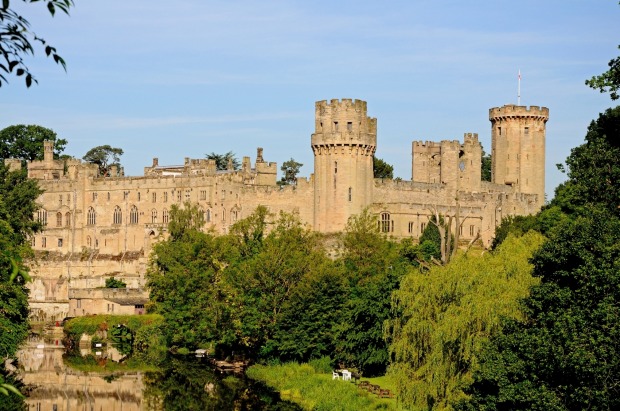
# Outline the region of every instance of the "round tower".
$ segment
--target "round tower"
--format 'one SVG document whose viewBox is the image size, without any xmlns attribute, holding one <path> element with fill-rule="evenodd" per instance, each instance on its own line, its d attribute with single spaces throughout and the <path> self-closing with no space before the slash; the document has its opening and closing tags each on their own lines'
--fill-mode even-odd
<svg viewBox="0 0 620 411">
<path fill-rule="evenodd" d="M 372 202 L 372 192 L 374 179 L 373 170 L 373 158 L 376 148 L 376 119 L 367 116 L 367 106 L 366 101 L 346 99 L 332 99 L 331 102 L 319 101 L 315 103 L 315 131 L 312 135 L 311 143 L 314 154 L 314 230 L 321 232 L 334 232 L 343 230 L 350 216 L 359 213 Z"/>
<path fill-rule="evenodd" d="M 506 106 L 489 109 L 489 116 L 492 126 L 492 183 L 514 186 L 516 192 L 537 195 L 536 203 L 539 209 L 544 205 L 545 197 L 545 145 L 546 123 L 549 117 L 549 111 L 547 107 L 506 105 Z"/>
</svg>

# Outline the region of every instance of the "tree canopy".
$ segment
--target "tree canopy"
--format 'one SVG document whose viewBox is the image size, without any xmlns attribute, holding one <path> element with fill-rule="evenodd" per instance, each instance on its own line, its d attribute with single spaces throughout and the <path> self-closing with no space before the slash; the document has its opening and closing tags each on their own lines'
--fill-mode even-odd
<svg viewBox="0 0 620 411">
<path fill-rule="evenodd" d="M 240 163 L 233 152 L 231 151 L 224 154 L 218 154 L 213 152 L 206 154 L 206 158 L 211 160 L 215 160 L 216 164 L 216 169 L 220 171 L 229 170 L 227 169 L 238 170 L 240 167 Z"/>
<path fill-rule="evenodd" d="M 56 48 L 47 43 L 44 39 L 37 35 L 31 30 L 29 21 L 25 17 L 14 10 L 11 6 L 11 0 L 3 0 L 0 7 L 0 86 L 9 82 L 7 76 L 13 74 L 18 77 L 23 77 L 27 87 L 38 82 L 30 71 L 24 60 L 26 56 L 35 54 L 35 46 L 40 46 L 44 51 L 46 56 L 51 57 L 55 63 L 60 64 L 66 71 L 66 64 L 63 58 L 57 53 Z M 45 6 L 52 17 L 60 10 L 67 15 L 74 4 L 73 0 L 21 0 L 25 3 L 40 3 Z"/>
<path fill-rule="evenodd" d="M 281 185 L 295 185 L 297 181 L 297 177 L 296 177 L 300 170 L 303 164 L 298 162 L 292 158 L 289 160 L 284 162 L 281 167 L 281 171 L 284 173 L 279 183 Z"/>
<path fill-rule="evenodd" d="M 42 160 L 44 155 L 44 149 L 43 142 L 46 140 L 54 141 L 54 156 L 57 160 L 68 142 L 64 139 L 59 139 L 53 130 L 37 125 L 21 125 L 13 125 L 0 130 L 0 159 L 12 158 L 29 161 Z"/>
<path fill-rule="evenodd" d="M 83 160 L 98 165 L 99 169 L 99 175 L 104 176 L 110 176 L 112 166 L 117 166 L 117 172 L 120 172 L 120 157 L 123 153 L 123 149 L 111 147 L 110 145 L 101 145 L 103 146 L 98 146 L 91 149 L 84 155 Z"/>
<path fill-rule="evenodd" d="M 389 164 L 383 160 L 373 155 L 373 168 L 374 178 L 380 178 L 393 179 L 393 166 Z"/>
</svg>

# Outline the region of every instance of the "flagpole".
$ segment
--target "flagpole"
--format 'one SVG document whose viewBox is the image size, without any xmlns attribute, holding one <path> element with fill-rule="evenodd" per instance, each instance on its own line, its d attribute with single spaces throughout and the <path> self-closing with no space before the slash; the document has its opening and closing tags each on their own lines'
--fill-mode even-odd
<svg viewBox="0 0 620 411">
<path fill-rule="evenodd" d="M 521 94 L 520 96 L 521 84 L 521 75 L 520 70 L 519 68 L 518 75 L 518 104 L 520 107 L 520 100 Z"/>
</svg>

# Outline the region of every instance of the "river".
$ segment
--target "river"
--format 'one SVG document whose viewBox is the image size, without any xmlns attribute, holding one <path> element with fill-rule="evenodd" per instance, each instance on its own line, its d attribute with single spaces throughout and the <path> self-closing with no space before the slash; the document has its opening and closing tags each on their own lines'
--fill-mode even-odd
<svg viewBox="0 0 620 411">
<path fill-rule="evenodd" d="M 142 367 L 134 362 L 128 369 L 124 369 L 127 362 L 116 363 L 123 356 L 113 347 L 94 348 L 86 347 L 80 349 L 80 353 L 67 353 L 62 342 L 62 328 L 48 330 L 43 336 L 32 334 L 18 354 L 17 365 L 22 381 L 31 388 L 25 401 L 28 410 L 45 411 L 113 411 L 172 410 L 270 410 L 286 411 L 301 410 L 296 404 L 280 400 L 279 395 L 266 387 L 241 375 L 223 374 L 214 370 L 202 359 L 193 357 L 181 358 L 169 357 L 161 368 L 146 366 Z"/>
</svg>

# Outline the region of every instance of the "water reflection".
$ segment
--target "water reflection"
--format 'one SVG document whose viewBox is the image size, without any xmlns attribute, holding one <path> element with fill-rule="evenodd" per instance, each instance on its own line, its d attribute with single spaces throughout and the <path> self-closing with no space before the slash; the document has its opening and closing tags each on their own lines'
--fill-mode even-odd
<svg viewBox="0 0 620 411">
<path fill-rule="evenodd" d="M 207 364 L 196 358 L 184 359 L 170 358 L 156 372 L 151 365 L 139 370 L 134 360 L 130 369 L 124 368 L 128 362 L 121 364 L 115 363 L 123 356 L 113 347 L 81 347 L 79 351 L 68 356 L 62 343 L 62 334 L 59 330 L 41 337 L 32 335 L 24 347 L 18 354 L 18 361 L 23 382 L 33 388 L 25 402 L 28 410 L 45 411 L 77 410 L 81 411 L 186 410 L 300 410 L 295 404 L 279 400 L 279 396 L 261 385 L 242 378 L 217 374 Z"/>
</svg>

